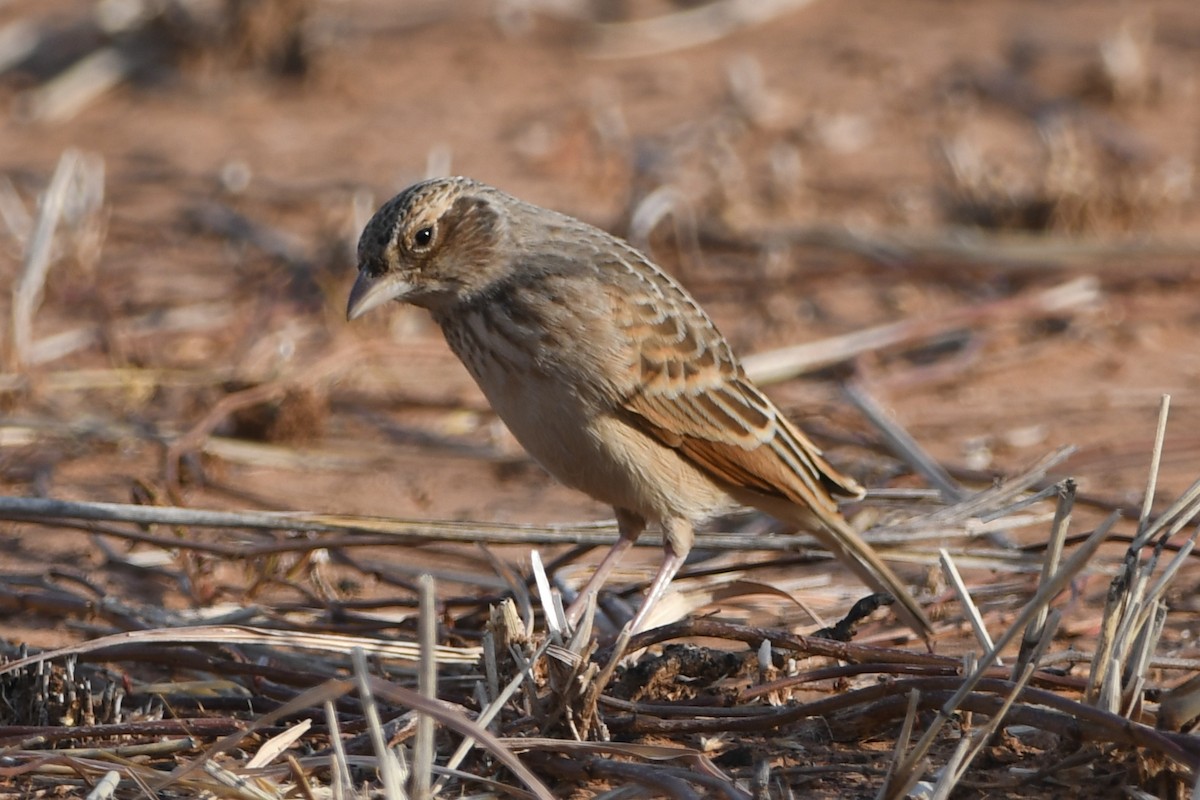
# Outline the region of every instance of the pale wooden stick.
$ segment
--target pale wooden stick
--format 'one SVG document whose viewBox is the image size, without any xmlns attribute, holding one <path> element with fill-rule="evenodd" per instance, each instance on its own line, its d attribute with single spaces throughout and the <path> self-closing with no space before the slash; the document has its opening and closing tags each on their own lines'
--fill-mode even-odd
<svg viewBox="0 0 1200 800">
<path fill-rule="evenodd" d="M 434 578 L 426 573 L 419 580 L 420 601 L 419 640 L 421 655 L 419 662 L 418 689 L 422 697 L 432 702 L 437 700 L 437 664 L 433 654 L 437 643 L 437 602 Z M 436 748 L 435 739 L 435 721 L 432 716 L 418 712 L 416 736 L 413 752 L 412 792 L 415 797 L 422 798 L 430 797 Z"/>
<path fill-rule="evenodd" d="M 728 36 L 737 31 L 769 20 L 811 4 L 812 0 L 717 0 L 687 10 L 631 22 L 598 24 L 592 27 L 596 38 L 594 55 L 604 58 L 627 58 L 657 55 L 706 44 Z"/>
<path fill-rule="evenodd" d="M 755 354 L 743 359 L 743 365 L 751 379 L 760 384 L 784 381 L 811 371 L 847 361 L 865 353 L 930 337 L 967 326 L 1025 317 L 1032 313 L 1063 312 L 1093 305 L 1100 297 L 1099 285 L 1094 277 L 1080 277 L 1055 286 L 988 303 L 955 308 L 935 318 L 903 320 L 813 342 Z"/>
<path fill-rule="evenodd" d="M 115 47 L 105 47 L 91 53 L 38 88 L 29 90 L 18 99 L 23 117 L 31 121 L 42 122 L 62 122 L 72 118 L 97 99 L 124 81 L 132 72 L 134 64 L 128 54 Z"/>
<path fill-rule="evenodd" d="M 53 238 L 66 204 L 66 195 L 72 183 L 81 158 L 80 151 L 69 149 L 62 154 L 43 199 L 33 233 L 27 247 L 21 275 L 13 291 L 11 330 L 11 351 L 8 358 L 9 369 L 14 372 L 27 363 L 32 345 L 32 327 L 34 317 L 43 297 L 45 284 L 52 258 Z"/>
</svg>

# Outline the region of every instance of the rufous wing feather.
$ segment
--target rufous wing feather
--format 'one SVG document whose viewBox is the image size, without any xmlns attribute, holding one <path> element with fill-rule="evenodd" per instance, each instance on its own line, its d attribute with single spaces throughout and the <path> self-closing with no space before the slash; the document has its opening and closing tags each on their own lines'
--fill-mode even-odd
<svg viewBox="0 0 1200 800">
<path fill-rule="evenodd" d="M 665 445 L 674 448 L 706 472 L 735 499 L 789 523 L 807 527 L 823 546 L 870 587 L 896 597 L 898 615 L 913 629 L 927 638 L 933 629 L 919 605 L 903 583 L 841 515 L 830 492 L 831 485 L 848 496 L 862 495 L 858 485 L 829 466 L 814 446 L 776 411 L 775 435 L 751 449 L 739 443 L 718 439 L 720 430 L 702 430 L 691 413 L 680 410 L 691 405 L 693 397 L 675 397 L 670 402 L 637 394 L 629 399 L 624 409 L 627 419 Z"/>
<path fill-rule="evenodd" d="M 814 516 L 819 523 L 812 531 L 830 551 L 872 588 L 892 594 L 897 599 L 899 615 L 916 631 L 927 637 L 932 627 L 909 591 L 875 551 L 853 530 L 838 510 L 835 496 L 858 499 L 865 492 L 857 482 L 834 469 L 824 458 L 820 450 L 749 381 L 723 338 L 699 307 L 660 272 L 655 304 L 628 304 L 618 323 L 628 335 L 635 358 L 630 360 L 638 374 L 619 412 L 631 424 L 687 457 L 736 499 L 792 524 L 809 525 Z"/>
</svg>

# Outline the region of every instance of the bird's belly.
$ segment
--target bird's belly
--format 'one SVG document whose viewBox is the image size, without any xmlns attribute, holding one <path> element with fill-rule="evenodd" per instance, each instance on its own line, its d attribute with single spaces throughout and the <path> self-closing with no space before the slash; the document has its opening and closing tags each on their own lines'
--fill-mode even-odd
<svg viewBox="0 0 1200 800">
<path fill-rule="evenodd" d="M 693 521 L 706 518 L 733 504 L 729 496 L 676 451 L 657 442 L 608 410 L 596 409 L 549 377 L 526 374 L 515 379 L 506 374 L 475 375 L 494 410 L 529 454 L 557 480 L 614 507 L 630 510 L 654 522 L 682 516 Z"/>
</svg>

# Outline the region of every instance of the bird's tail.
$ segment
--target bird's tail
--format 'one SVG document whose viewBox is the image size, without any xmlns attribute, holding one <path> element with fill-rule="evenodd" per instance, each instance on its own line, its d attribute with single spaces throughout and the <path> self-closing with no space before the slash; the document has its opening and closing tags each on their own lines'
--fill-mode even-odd
<svg viewBox="0 0 1200 800">
<path fill-rule="evenodd" d="M 883 561 L 874 548 L 861 537 L 837 510 L 803 508 L 785 499 L 755 494 L 737 499 L 741 502 L 751 505 L 784 522 L 803 527 L 820 541 L 823 547 L 850 569 L 870 588 L 893 595 L 896 602 L 892 607 L 901 619 L 928 642 L 932 634 L 932 626 L 921 607 L 905 585 Z"/>
</svg>

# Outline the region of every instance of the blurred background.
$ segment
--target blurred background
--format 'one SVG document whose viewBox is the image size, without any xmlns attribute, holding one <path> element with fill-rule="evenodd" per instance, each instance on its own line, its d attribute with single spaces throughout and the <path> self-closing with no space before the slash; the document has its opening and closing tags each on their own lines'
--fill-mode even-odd
<svg viewBox="0 0 1200 800">
<path fill-rule="evenodd" d="M 530 522 L 603 519 L 610 511 L 552 483 L 506 435 L 423 311 L 399 308 L 347 326 L 343 317 L 358 231 L 377 206 L 409 183 L 432 174 L 466 174 L 631 238 L 689 287 L 780 401 L 842 464 L 872 484 L 917 484 L 837 387 L 849 375 L 957 477 L 983 484 L 1067 444 L 1080 449 L 1057 470 L 1107 505 L 1136 503 L 1142 491 L 1160 394 L 1175 395 L 1161 485 L 1178 492 L 1200 468 L 1198 373 L 1200 218 L 1194 171 L 1200 150 L 1200 11 L 1194 2 L 789 0 L 484 0 L 451 3 L 417 0 L 0 0 L 0 493 L 72 499 Z M 97 553 L 77 533 L 41 531 L 36 541 L 8 522 L 0 530 L 0 568 L 25 571 L 49 563 L 96 563 Z M 232 577 L 202 558 L 191 564 L 190 602 L 223 595 Z M 52 627 L 30 623 L 27 641 L 54 639 Z M 165 597 L 176 589 L 163 585 L 130 589 Z"/>
</svg>

